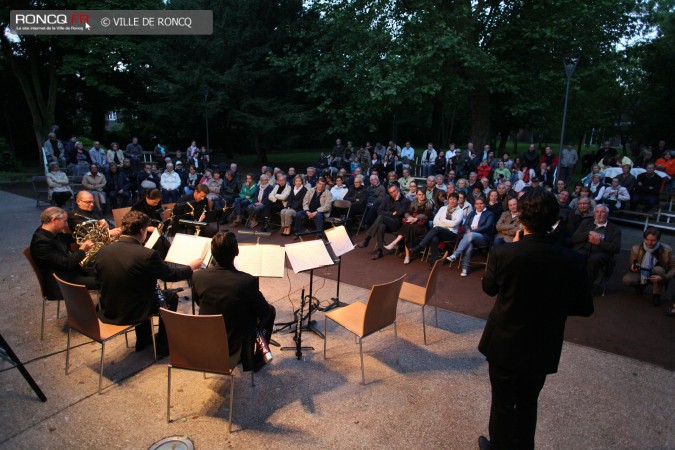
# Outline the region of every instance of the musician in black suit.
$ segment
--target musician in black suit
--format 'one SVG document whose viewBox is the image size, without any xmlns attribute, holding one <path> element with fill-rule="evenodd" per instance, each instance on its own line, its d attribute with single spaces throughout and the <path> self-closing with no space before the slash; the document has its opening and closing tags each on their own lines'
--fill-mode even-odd
<svg viewBox="0 0 675 450">
<path fill-rule="evenodd" d="M 558 218 L 559 206 L 554 196 L 539 187 L 524 194 L 519 203 L 519 215 L 523 230 L 519 232 L 513 244 L 493 247 L 482 283 L 483 292 L 498 297 L 487 321 L 478 349 L 487 358 L 492 389 L 492 400 L 489 425 L 490 443 L 482 435 L 479 439 L 479 448 L 506 449 L 533 449 L 536 424 L 537 400 L 547 374 L 556 373 L 561 353 L 566 318 L 571 315 L 590 316 L 593 310 L 590 284 L 585 272 L 584 256 L 570 249 L 555 245 L 547 235 Z"/>
<path fill-rule="evenodd" d="M 131 211 L 122 219 L 122 235 L 117 242 L 103 247 L 98 253 L 94 264 L 97 279 L 101 287 L 99 318 L 104 322 L 117 325 L 141 323 L 136 329 L 136 350 L 140 351 L 152 342 L 150 316 L 158 311 L 159 304 L 157 298 L 157 280 L 176 281 L 189 278 L 193 272 L 201 267 L 202 260 L 194 260 L 187 266 L 173 268 L 161 260 L 159 254 L 154 250 L 145 248 L 141 243 L 145 241 L 150 220 L 147 215 L 137 211 Z M 166 337 L 161 319 L 157 342 L 158 354 L 166 353 Z M 176 294 L 164 291 L 164 295 L 170 309 L 175 310 L 178 299 Z"/>
<path fill-rule="evenodd" d="M 193 278 L 193 299 L 200 305 L 200 315 L 222 314 L 226 326 L 230 356 L 237 362 L 241 360 L 244 371 L 258 370 L 265 364 L 261 354 L 254 346 L 257 326 L 265 330 L 265 338 L 270 341 L 275 317 L 275 308 L 267 302 L 259 289 L 258 279 L 235 268 L 234 261 L 239 252 L 238 245 L 235 234 L 230 232 L 219 232 L 212 238 L 211 245 L 212 255 L 216 262 L 216 266 L 196 273 Z"/>
<path fill-rule="evenodd" d="M 66 225 L 67 213 L 63 209 L 56 207 L 49 207 L 40 214 L 41 226 L 34 232 L 30 246 L 31 256 L 41 272 L 45 285 L 46 290 L 45 295 L 50 300 L 63 299 L 53 274 L 68 282 L 86 285 L 88 289 L 97 289 L 96 278 L 92 275 L 88 275 L 79 264 L 93 245 L 89 239 L 80 245 L 78 251 L 70 252 L 70 244 L 75 241 L 71 236 L 63 232 Z"/>
<path fill-rule="evenodd" d="M 189 229 L 184 225 L 179 223 L 180 219 L 203 222 L 206 218 L 206 214 L 209 210 L 207 196 L 209 189 L 206 184 L 198 184 L 193 193 L 185 195 L 179 198 L 174 208 L 174 219 L 173 228 L 176 232 L 185 233 L 191 233 L 193 229 Z M 201 235 L 209 237 L 213 236 L 218 230 L 218 221 L 212 221 L 201 231 Z"/>
<path fill-rule="evenodd" d="M 131 207 L 131 211 L 138 211 L 144 213 L 149 217 L 151 224 L 148 228 L 148 239 L 156 228 L 160 228 L 160 232 L 164 230 L 164 219 L 163 214 L 164 210 L 161 204 L 161 194 L 159 189 L 153 189 L 147 193 L 145 197 L 141 199 Z M 171 244 L 163 233 L 159 238 L 153 247 L 159 254 L 162 260 L 165 259 Z"/>
<path fill-rule="evenodd" d="M 92 194 L 88 191 L 80 191 L 76 196 L 76 205 L 73 211 L 68 213 L 67 224 L 71 232 L 75 232 L 78 225 L 87 222 L 93 226 L 94 224 L 108 230 L 111 237 L 117 237 L 121 234 L 121 230 L 117 228 L 110 229 L 108 223 L 101 214 L 94 212 L 94 200 Z"/>
</svg>

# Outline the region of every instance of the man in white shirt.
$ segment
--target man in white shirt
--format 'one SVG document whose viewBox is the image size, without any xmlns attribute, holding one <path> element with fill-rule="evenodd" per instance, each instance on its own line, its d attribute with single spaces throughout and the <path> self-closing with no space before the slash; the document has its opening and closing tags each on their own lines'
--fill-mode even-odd
<svg viewBox="0 0 675 450">
<path fill-rule="evenodd" d="M 162 203 L 176 203 L 179 196 L 181 181 L 179 174 L 174 171 L 174 167 L 172 163 L 168 163 L 164 172 L 161 176 L 160 181 L 162 196 Z"/>
<path fill-rule="evenodd" d="M 415 155 L 414 148 L 411 147 L 411 145 L 410 141 L 406 141 L 406 145 L 405 146 L 401 151 L 401 160 L 405 157 L 407 157 L 409 162 L 414 162 Z"/>
<path fill-rule="evenodd" d="M 459 227 L 463 221 L 464 215 L 462 208 L 458 206 L 459 196 L 457 193 L 448 194 L 448 205 L 440 208 L 433 221 L 433 227 L 424 237 L 419 243 L 410 250 L 411 254 L 417 253 L 426 247 L 430 247 L 431 255 L 429 262 L 431 268 L 439 256 L 438 247 L 441 240 L 446 241 L 450 241 L 456 239 Z"/>
</svg>

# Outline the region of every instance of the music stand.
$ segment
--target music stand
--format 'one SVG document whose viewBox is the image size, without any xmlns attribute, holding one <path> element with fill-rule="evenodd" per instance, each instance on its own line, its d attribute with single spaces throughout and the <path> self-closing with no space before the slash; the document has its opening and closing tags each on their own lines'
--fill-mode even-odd
<svg viewBox="0 0 675 450">
<path fill-rule="evenodd" d="M 316 322 L 311 320 L 313 293 L 313 273 L 314 269 L 335 264 L 335 260 L 331 255 L 332 249 L 322 240 L 314 240 L 285 245 L 286 254 L 295 273 L 305 272 L 309 271 L 310 277 L 309 294 L 310 304 L 308 310 L 307 323 L 302 330 L 310 331 L 322 338 L 325 336 L 314 326 Z"/>
<path fill-rule="evenodd" d="M 326 243 L 332 249 L 332 253 L 337 257 L 338 271 L 337 277 L 336 296 L 330 300 L 333 302 L 322 310 L 326 312 L 338 307 L 343 307 L 348 305 L 339 300 L 339 295 L 341 276 L 341 256 L 346 253 L 353 250 L 355 247 L 350 238 L 344 226 L 340 226 L 325 231 Z"/>
</svg>

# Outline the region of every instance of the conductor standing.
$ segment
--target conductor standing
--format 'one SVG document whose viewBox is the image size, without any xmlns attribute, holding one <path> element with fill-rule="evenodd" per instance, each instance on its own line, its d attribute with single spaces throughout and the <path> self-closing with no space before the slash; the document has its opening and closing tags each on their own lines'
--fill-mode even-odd
<svg viewBox="0 0 675 450">
<path fill-rule="evenodd" d="M 479 444 L 480 449 L 533 449 L 537 415 L 537 401 L 547 375 L 557 372 L 563 341 L 565 323 L 568 316 L 590 316 L 593 312 L 591 288 L 586 272 L 585 256 L 572 250 L 557 246 L 547 235 L 558 218 L 559 207 L 554 195 L 541 188 L 535 188 L 523 195 L 519 202 L 518 209 L 523 231 L 518 234 L 513 244 L 494 247 L 482 282 L 484 293 L 498 297 L 487 321 L 478 349 L 487 357 L 492 392 L 489 425 L 490 440 L 480 435 Z"/>
</svg>

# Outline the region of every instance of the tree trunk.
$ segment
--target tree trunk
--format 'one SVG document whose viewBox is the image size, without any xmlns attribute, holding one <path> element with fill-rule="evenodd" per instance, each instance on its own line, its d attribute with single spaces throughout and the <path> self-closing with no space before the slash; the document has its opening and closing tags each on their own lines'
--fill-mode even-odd
<svg viewBox="0 0 675 450">
<path fill-rule="evenodd" d="M 10 64 L 13 73 L 17 77 L 31 114 L 33 129 L 36 140 L 38 161 L 42 163 L 42 154 L 41 149 L 51 126 L 54 124 L 55 116 L 57 82 L 54 70 L 48 69 L 54 65 L 49 63 L 46 70 L 42 66 L 38 67 L 38 58 L 30 55 L 27 67 L 23 67 L 15 58 L 8 46 L 2 46 L 6 49 L 5 55 Z M 48 75 L 46 100 L 43 92 L 40 77 L 41 72 L 46 72 Z M 50 54 L 50 62 L 53 63 L 53 56 Z"/>
<path fill-rule="evenodd" d="M 474 148 L 479 149 L 489 143 L 490 131 L 490 100 L 489 93 L 485 90 L 481 90 L 472 92 L 469 97 L 471 114 L 471 140 L 474 144 Z"/>
<path fill-rule="evenodd" d="M 498 147 L 500 156 L 502 154 L 503 154 L 506 148 L 506 144 L 510 135 L 511 135 L 510 130 L 509 130 L 505 128 L 501 130 L 500 135 L 500 142 Z"/>
<path fill-rule="evenodd" d="M 431 132 L 430 136 L 435 148 L 439 151 L 443 148 L 442 137 L 443 115 L 443 108 L 442 97 L 440 93 L 434 97 L 432 115 Z"/>
<path fill-rule="evenodd" d="M 254 132 L 253 138 L 254 144 L 254 148 L 257 158 L 257 163 L 263 165 L 267 164 L 267 159 L 266 150 L 260 145 L 259 136 L 255 133 Z"/>
</svg>

